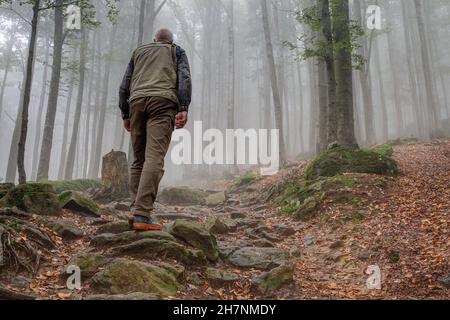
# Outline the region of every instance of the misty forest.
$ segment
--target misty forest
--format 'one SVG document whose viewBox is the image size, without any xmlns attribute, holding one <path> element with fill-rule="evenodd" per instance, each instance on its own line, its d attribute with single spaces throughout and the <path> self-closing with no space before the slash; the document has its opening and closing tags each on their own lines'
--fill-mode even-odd
<svg viewBox="0 0 450 320">
<path fill-rule="evenodd" d="M 441 0 L 0 0 L 0 299 L 121 299 L 125 300 L 186 299 L 446 299 L 450 298 L 450 54 L 450 1 Z M 172 144 L 165 161 L 165 172 L 153 213 L 164 223 L 164 231 L 130 232 L 129 166 L 134 161 L 130 133 L 125 130 L 119 106 L 119 89 L 134 51 L 139 47 L 154 42 L 155 33 L 163 27 L 172 30 L 175 42 L 187 52 L 192 77 L 192 98 L 186 130 L 192 133 L 201 120 L 202 130 L 277 129 L 279 133 L 276 150 L 281 169 L 274 175 L 261 175 L 260 166 L 253 163 L 174 164 L 171 157 Z M 247 158 L 255 140 L 248 133 Z M 77 270 L 81 272 L 81 283 L 76 281 Z"/>
</svg>

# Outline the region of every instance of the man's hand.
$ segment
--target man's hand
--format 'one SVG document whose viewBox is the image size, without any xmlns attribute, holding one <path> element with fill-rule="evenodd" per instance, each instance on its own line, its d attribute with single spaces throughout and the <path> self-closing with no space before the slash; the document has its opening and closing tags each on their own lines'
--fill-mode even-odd
<svg viewBox="0 0 450 320">
<path fill-rule="evenodd" d="M 186 125 L 188 121 L 188 112 L 179 112 L 176 117 L 176 129 L 183 129 Z"/>
<path fill-rule="evenodd" d="M 125 119 L 127 120 L 123 120 L 123 125 L 126 131 L 127 130 L 129 132 L 131 132 L 131 123 L 130 119 Z"/>
</svg>

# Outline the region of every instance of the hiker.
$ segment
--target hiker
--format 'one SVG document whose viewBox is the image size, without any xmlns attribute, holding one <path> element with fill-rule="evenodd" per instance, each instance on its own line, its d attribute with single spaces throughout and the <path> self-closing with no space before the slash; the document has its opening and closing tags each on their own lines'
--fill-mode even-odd
<svg viewBox="0 0 450 320">
<path fill-rule="evenodd" d="M 160 182 L 164 174 L 164 160 L 170 144 L 174 128 L 180 129 L 185 127 L 188 120 L 188 111 L 191 100 L 192 89 L 189 63 L 185 51 L 180 47 L 175 45 L 172 32 L 167 29 L 160 29 L 155 36 L 154 43 L 144 45 L 136 49 L 126 71 L 120 89 L 120 107 L 122 114 L 124 128 L 130 133 L 135 161 L 131 165 L 130 190 L 132 202 L 131 209 L 130 224 L 134 230 L 142 231 L 147 230 L 161 230 L 162 226 L 153 215 L 154 205 Z"/>
</svg>

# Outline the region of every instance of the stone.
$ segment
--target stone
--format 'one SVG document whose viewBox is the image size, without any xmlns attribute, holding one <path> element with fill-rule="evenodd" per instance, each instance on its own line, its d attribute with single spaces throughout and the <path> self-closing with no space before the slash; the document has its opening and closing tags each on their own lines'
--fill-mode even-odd
<svg viewBox="0 0 450 320">
<path fill-rule="evenodd" d="M 254 241 L 253 240 L 253 245 L 257 247 L 267 247 L 272 248 L 276 246 L 270 241 L 266 239 L 259 239 Z"/>
<path fill-rule="evenodd" d="M 299 247 L 294 245 L 289 251 L 289 252 L 291 256 L 291 257 L 296 258 L 300 257 L 301 255 L 301 251 Z"/>
<path fill-rule="evenodd" d="M 45 223 L 45 225 L 54 231 L 62 238 L 65 240 L 74 240 L 82 238 L 84 234 L 83 230 L 76 226 L 76 224 L 71 220 L 60 220 L 56 221 L 49 221 Z"/>
<path fill-rule="evenodd" d="M 296 232 L 297 231 L 293 228 L 283 224 L 279 224 L 273 226 L 276 231 L 281 234 L 285 236 L 291 236 L 295 234 Z"/>
<path fill-rule="evenodd" d="M 283 249 L 275 248 L 251 247 L 245 247 L 235 251 L 228 257 L 228 261 L 235 266 L 240 267 L 249 268 L 253 268 L 265 270 L 271 269 L 285 263 L 289 260 L 290 256 L 289 252 Z"/>
<path fill-rule="evenodd" d="M 16 288 L 19 289 L 24 290 L 28 290 L 30 287 L 31 279 L 25 277 L 20 275 L 17 275 L 10 280 L 11 285 Z"/>
<path fill-rule="evenodd" d="M 99 269 L 107 264 L 110 260 L 110 259 L 100 254 L 96 253 L 83 253 L 73 256 L 67 265 L 66 269 L 70 266 L 77 266 L 81 269 L 81 274 L 83 278 L 92 276 L 99 271 Z"/>
<path fill-rule="evenodd" d="M 316 241 L 314 236 L 310 235 L 305 235 L 302 240 L 303 240 L 303 242 L 305 246 L 309 246 L 314 245 Z"/>
<path fill-rule="evenodd" d="M 148 239 L 175 241 L 174 237 L 168 233 L 163 231 L 158 231 L 147 231 L 143 232 L 129 231 L 121 233 L 115 234 L 110 233 L 100 234 L 94 237 L 91 241 L 91 245 L 98 247 L 106 246 L 110 247 L 115 245 L 131 243 L 139 240 Z"/>
<path fill-rule="evenodd" d="M 124 245 L 112 248 L 111 251 L 111 255 L 116 256 L 120 256 L 125 255 L 130 256 L 150 259 L 167 257 L 168 258 L 174 259 L 183 263 L 191 265 L 201 265 L 206 264 L 206 258 L 202 251 L 198 250 L 190 250 L 175 242 L 166 240 L 148 239 L 143 239 Z"/>
<path fill-rule="evenodd" d="M 446 275 L 448 276 L 444 276 L 438 279 L 438 282 L 445 287 L 445 288 L 450 289 L 450 275 Z"/>
<path fill-rule="evenodd" d="M 292 263 L 288 263 L 283 265 L 279 266 L 252 279 L 252 285 L 259 293 L 264 294 L 277 290 L 284 286 L 293 282 L 294 267 Z"/>
<path fill-rule="evenodd" d="M 209 194 L 200 190 L 192 189 L 185 187 L 181 188 L 166 188 L 160 193 L 158 197 L 158 201 L 168 205 L 178 205 L 182 206 L 193 205 L 202 205 L 205 203 L 205 199 Z"/>
<path fill-rule="evenodd" d="M 176 220 L 167 227 L 168 232 L 177 238 L 182 239 L 195 248 L 202 250 L 210 261 L 216 261 L 219 256 L 216 239 L 210 232 L 207 228 L 199 224 L 188 221 L 182 220 Z"/>
<path fill-rule="evenodd" d="M 175 276 L 170 272 L 165 269 L 158 266 L 137 261 L 132 261 L 125 259 L 116 259 L 106 266 L 105 270 L 98 273 L 93 277 L 93 286 L 104 293 L 117 295 L 118 294 L 127 294 L 131 292 L 137 292 L 155 294 L 163 296 L 167 296 L 174 295 L 181 287 Z"/>
<path fill-rule="evenodd" d="M 157 219 L 164 220 L 180 220 L 178 219 L 184 220 L 195 221 L 199 220 L 199 217 L 185 213 L 179 212 L 181 213 L 155 213 L 154 215 Z"/>
<path fill-rule="evenodd" d="M 224 219 L 223 222 L 227 227 L 229 231 L 229 232 L 233 232 L 237 230 L 238 228 L 238 222 L 236 220 L 228 219 Z"/>
<path fill-rule="evenodd" d="M 219 245 L 218 249 L 219 251 L 219 255 L 221 259 L 225 259 L 227 258 L 233 253 L 239 249 L 239 247 L 231 247 L 223 246 Z"/>
<path fill-rule="evenodd" d="M 223 192 L 214 193 L 206 197 L 204 201 L 205 201 L 205 205 L 210 207 L 214 207 L 222 204 L 226 201 L 226 197 L 225 192 L 221 191 Z"/>
<path fill-rule="evenodd" d="M 243 212 L 239 211 L 234 211 L 230 213 L 231 220 L 232 219 L 241 219 L 246 218 L 247 214 Z"/>
<path fill-rule="evenodd" d="M 231 285 L 238 280 L 239 280 L 240 276 L 238 274 L 221 270 L 214 268 L 207 268 L 205 274 L 211 286 L 217 288 Z"/>
<path fill-rule="evenodd" d="M 75 191 L 66 191 L 59 195 L 59 198 L 62 208 L 71 210 L 82 214 L 87 216 L 94 217 L 100 217 L 99 209 L 98 205 L 94 201 L 87 197 L 82 194 Z"/>
<path fill-rule="evenodd" d="M 114 221 L 100 226 L 97 230 L 96 234 L 117 234 L 125 232 L 130 231 L 130 224 L 126 221 Z"/>
<path fill-rule="evenodd" d="M 130 211 L 131 203 L 127 203 L 119 202 L 114 204 L 114 209 L 121 211 Z"/>
<path fill-rule="evenodd" d="M 104 295 L 91 295 L 84 298 L 83 300 L 98 301 L 147 301 L 160 300 L 162 299 L 161 295 L 152 293 L 147 293 L 136 292 L 128 294 L 110 295 L 102 294 Z"/>
<path fill-rule="evenodd" d="M 329 246 L 330 249 L 336 249 L 341 248 L 345 246 L 345 243 L 341 240 L 337 240 L 339 241 L 336 241 Z"/>
<path fill-rule="evenodd" d="M 206 222 L 206 226 L 210 233 L 215 234 L 227 234 L 230 230 L 230 229 L 227 224 L 226 224 L 221 220 L 218 218 L 211 218 Z"/>
<path fill-rule="evenodd" d="M 42 216 L 61 216 L 63 212 L 56 193 L 50 184 L 38 183 L 27 183 L 29 184 L 19 185 L 9 190 L 5 196 L 0 201 L 0 207 L 15 207 L 26 212 L 36 214 Z"/>
</svg>

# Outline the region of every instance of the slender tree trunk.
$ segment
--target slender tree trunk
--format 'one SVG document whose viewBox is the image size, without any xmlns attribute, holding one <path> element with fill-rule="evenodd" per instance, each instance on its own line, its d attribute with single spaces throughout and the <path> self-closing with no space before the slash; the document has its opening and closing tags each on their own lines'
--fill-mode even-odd
<svg viewBox="0 0 450 320">
<path fill-rule="evenodd" d="M 47 37 L 46 35 L 45 40 L 45 60 L 43 64 L 42 86 L 41 89 L 40 98 L 37 117 L 36 124 L 36 130 L 34 139 L 33 152 L 33 156 L 32 171 L 31 176 L 34 181 L 36 179 L 39 153 L 40 142 L 42 129 L 42 115 L 44 111 L 44 107 L 47 94 L 48 69 L 50 48 Z"/>
<path fill-rule="evenodd" d="M 3 77 L 1 84 L 0 93 L 0 120 L 2 117 L 3 107 L 4 95 L 6 90 L 6 86 L 9 72 L 9 70 L 11 67 L 12 57 L 13 53 L 13 49 L 16 38 L 15 36 L 16 34 L 17 25 L 16 25 L 13 30 L 7 42 L 6 47 L 7 47 L 5 56 L 5 65 L 4 67 L 5 69 Z"/>
<path fill-rule="evenodd" d="M 283 124 L 283 120 L 281 100 L 278 84 L 275 62 L 271 36 L 268 11 L 267 0 L 260 0 L 262 5 L 262 12 L 264 33 L 266 46 L 267 56 L 269 67 L 274 104 L 274 108 L 276 128 L 279 130 L 279 156 L 281 164 L 286 163 L 286 159 L 285 155 L 286 153 L 285 149 Z"/>
<path fill-rule="evenodd" d="M 76 73 L 72 70 L 71 76 L 68 87 L 68 93 L 64 119 L 62 140 L 59 166 L 58 175 L 58 180 L 62 180 L 64 176 L 64 172 L 66 163 L 67 153 L 67 144 L 69 128 L 69 122 L 71 118 L 71 110 L 73 98 L 73 90 L 74 92 Z M 72 56 L 71 61 L 75 61 L 77 52 L 74 48 Z"/>
<path fill-rule="evenodd" d="M 389 121 L 388 117 L 387 112 L 386 98 L 384 85 L 383 76 L 381 65 L 381 52 L 379 42 L 376 45 L 375 64 L 378 76 L 378 84 L 380 92 L 380 97 L 382 121 L 381 129 L 382 133 L 381 138 L 381 142 L 384 143 L 388 140 L 389 134 Z"/>
<path fill-rule="evenodd" d="M 83 101 L 85 76 L 87 36 L 88 36 L 86 30 L 82 27 L 81 31 L 82 35 L 80 51 L 80 56 L 79 73 L 80 77 L 79 82 L 77 98 L 77 102 L 75 111 L 75 115 L 72 133 L 67 159 L 67 163 L 65 169 L 64 179 L 68 180 L 72 179 L 73 175 L 75 158 L 76 154 L 77 145 L 78 141 L 79 127 L 81 116 L 82 105 Z"/>
<path fill-rule="evenodd" d="M 42 143 L 40 158 L 37 177 L 38 180 L 48 180 L 49 176 L 49 170 L 53 140 L 53 136 L 56 113 L 58 100 L 61 71 L 62 50 L 63 44 L 63 18 L 64 20 L 63 0 L 55 0 L 55 17 L 54 40 L 53 60 L 52 73 L 46 118 Z"/>
<path fill-rule="evenodd" d="M 27 63 L 26 72 L 24 96 L 22 110 L 21 132 L 18 147 L 18 157 L 17 161 L 19 177 L 19 183 L 24 185 L 27 181 L 25 167 L 25 152 L 28 127 L 28 116 L 32 85 L 36 43 L 37 37 L 37 31 L 39 15 L 39 10 L 40 0 L 35 0 L 33 8 L 33 17 L 31 23 L 32 28 L 29 43 Z"/>
<path fill-rule="evenodd" d="M 338 141 L 341 145 L 352 146 L 357 146 L 355 134 L 354 117 L 353 94 L 352 61 L 351 52 L 343 46 L 338 46 L 335 53 L 336 79 L 337 86 L 336 90 L 337 108 L 339 116 L 338 123 Z M 349 16 L 349 0 L 336 0 L 333 7 L 333 29 L 334 41 L 337 43 L 350 43 Z"/>
<path fill-rule="evenodd" d="M 439 129 L 440 125 L 439 120 L 440 116 L 438 102 L 437 104 L 435 93 L 433 72 L 432 67 L 429 50 L 429 41 L 426 28 L 424 14 L 423 5 L 421 0 L 414 0 L 415 7 L 420 41 L 421 56 L 425 81 L 425 86 L 426 100 L 429 106 L 427 106 L 430 122 L 430 127 L 434 130 Z"/>
</svg>

